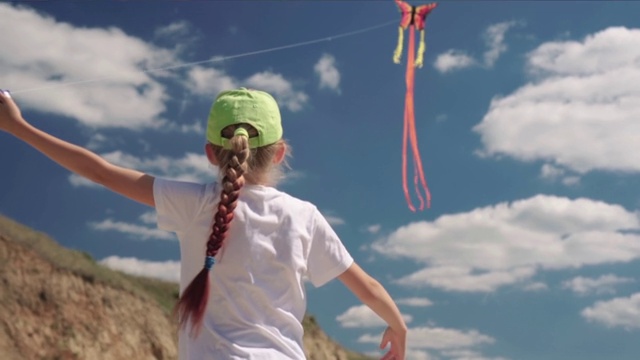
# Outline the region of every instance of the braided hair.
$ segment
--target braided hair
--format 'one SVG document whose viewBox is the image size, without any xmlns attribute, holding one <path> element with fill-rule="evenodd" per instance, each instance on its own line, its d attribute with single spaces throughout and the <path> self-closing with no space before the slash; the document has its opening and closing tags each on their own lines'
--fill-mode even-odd
<svg viewBox="0 0 640 360">
<path fill-rule="evenodd" d="M 188 286 L 185 290 L 174 308 L 174 316 L 177 315 L 180 327 L 184 328 L 191 319 L 192 335 L 197 336 L 201 327 L 209 296 L 209 271 L 215 262 L 215 256 L 223 245 L 234 216 L 234 211 L 237 205 L 240 191 L 246 181 L 253 183 L 264 183 L 275 182 L 273 177 L 267 175 L 277 175 L 280 179 L 279 169 L 272 166 L 278 147 L 285 146 L 288 152 L 285 141 L 280 139 L 277 143 L 253 149 L 249 148 L 248 136 L 257 136 L 257 131 L 249 125 L 243 123 L 240 127 L 249 130 L 243 134 L 236 134 L 237 125 L 231 126 L 223 130 L 223 136 L 230 139 L 230 150 L 211 144 L 215 155 L 219 162 L 222 188 L 216 214 L 213 219 L 212 230 L 206 245 L 205 265 Z M 274 170 L 270 174 L 268 170 Z"/>
</svg>

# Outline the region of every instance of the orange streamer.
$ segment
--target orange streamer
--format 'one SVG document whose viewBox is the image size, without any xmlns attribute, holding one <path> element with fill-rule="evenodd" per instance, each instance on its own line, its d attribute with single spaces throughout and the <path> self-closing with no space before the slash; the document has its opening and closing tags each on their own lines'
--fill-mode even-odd
<svg viewBox="0 0 640 360">
<path fill-rule="evenodd" d="M 415 212 L 416 210 L 412 203 L 407 184 L 407 142 L 409 140 L 413 156 L 414 176 L 414 184 L 416 193 L 420 201 L 420 210 L 424 210 L 425 200 L 428 208 L 430 207 L 431 197 L 425 178 L 419 151 L 415 126 L 414 100 L 415 54 L 415 34 L 414 27 L 412 24 L 409 28 L 408 55 L 406 77 L 406 87 L 404 123 L 403 140 L 402 168 L 403 172 L 403 187 L 406 199 L 410 210 Z M 421 195 L 420 185 L 422 185 L 425 195 Z"/>
</svg>

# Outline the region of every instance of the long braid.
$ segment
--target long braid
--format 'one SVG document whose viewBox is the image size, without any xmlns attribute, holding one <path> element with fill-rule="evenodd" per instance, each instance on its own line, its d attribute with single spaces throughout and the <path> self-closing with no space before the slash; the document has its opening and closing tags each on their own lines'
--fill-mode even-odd
<svg viewBox="0 0 640 360">
<path fill-rule="evenodd" d="M 237 205 L 240 190 L 245 182 L 244 174 L 248 171 L 247 160 L 250 154 L 248 139 L 245 135 L 235 135 L 230 139 L 231 151 L 225 151 L 221 153 L 220 162 L 221 173 L 223 174 L 221 195 L 216 214 L 213 219 L 212 231 L 206 245 L 205 266 L 185 290 L 174 309 L 174 316 L 177 312 L 180 327 L 185 328 L 190 318 L 192 323 L 192 334 L 197 336 L 203 320 L 209 295 L 209 270 L 215 262 L 215 256 L 222 247 L 234 215 L 234 211 Z"/>
</svg>

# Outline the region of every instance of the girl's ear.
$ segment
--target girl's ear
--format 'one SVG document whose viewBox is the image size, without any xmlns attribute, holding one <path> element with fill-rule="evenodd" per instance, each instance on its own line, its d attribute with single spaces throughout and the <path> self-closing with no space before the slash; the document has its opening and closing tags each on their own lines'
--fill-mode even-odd
<svg viewBox="0 0 640 360">
<path fill-rule="evenodd" d="M 280 164 L 284 159 L 287 153 L 287 147 L 286 143 L 282 142 L 278 147 L 275 155 L 273 161 L 274 164 Z"/>
<path fill-rule="evenodd" d="M 205 152 L 207 157 L 209 161 L 212 165 L 217 166 L 219 165 L 219 162 L 215 154 L 215 152 L 212 144 L 208 143 L 205 146 Z"/>
</svg>

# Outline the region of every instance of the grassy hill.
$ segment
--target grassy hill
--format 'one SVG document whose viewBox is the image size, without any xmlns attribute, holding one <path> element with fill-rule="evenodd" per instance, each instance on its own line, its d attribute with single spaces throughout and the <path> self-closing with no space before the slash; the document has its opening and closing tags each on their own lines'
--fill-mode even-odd
<svg viewBox="0 0 640 360">
<path fill-rule="evenodd" d="M 176 284 L 154 279 L 133 276 L 112 270 L 99 264 L 87 253 L 64 248 L 45 234 L 33 230 L 5 217 L 0 216 L 0 324 L 0 350 L 4 360 L 23 359 L 177 359 L 177 328 L 169 315 L 178 296 L 178 288 Z M 303 323 L 305 330 L 304 344 L 309 360 L 364 360 L 370 358 L 347 350 L 331 339 L 321 330 L 312 316 L 306 316 Z"/>
</svg>

